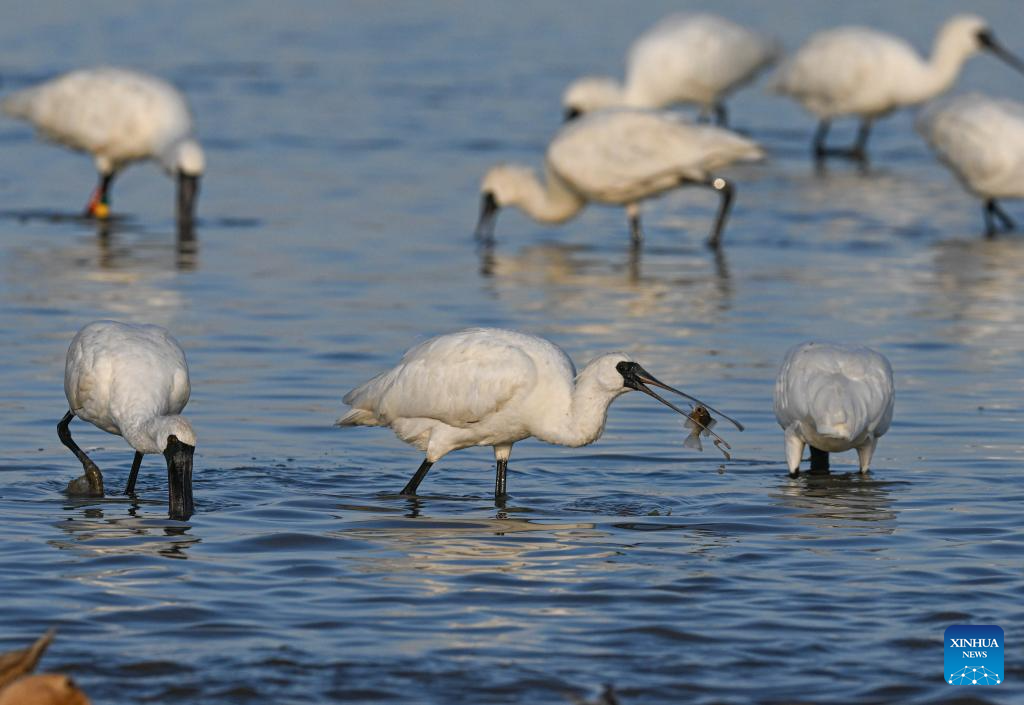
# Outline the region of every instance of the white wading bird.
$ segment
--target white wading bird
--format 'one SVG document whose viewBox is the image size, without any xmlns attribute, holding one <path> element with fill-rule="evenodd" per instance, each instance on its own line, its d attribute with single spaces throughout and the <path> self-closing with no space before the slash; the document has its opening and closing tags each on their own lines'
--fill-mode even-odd
<svg viewBox="0 0 1024 705">
<path fill-rule="evenodd" d="M 998 230 L 996 219 L 1008 230 L 1014 229 L 1015 223 L 1000 207 L 996 199 L 1005 198 L 1024 199 L 1024 104 L 1006 99 L 998 99 L 974 93 L 941 100 L 928 106 L 917 118 L 916 127 L 929 143 L 941 161 L 949 167 L 968 191 L 984 201 L 984 216 L 987 236 L 992 237 Z"/>
<path fill-rule="evenodd" d="M 700 105 L 702 118 L 714 114 L 719 125 L 728 122 L 723 100 L 734 91 L 753 80 L 759 72 L 776 61 L 782 50 L 775 40 L 716 15 L 679 13 L 666 17 L 638 38 L 629 49 L 625 85 L 607 77 L 584 77 L 572 83 L 566 90 L 562 99 L 566 119 L 570 120 L 582 114 L 609 107 L 663 108 L 678 104 Z"/>
<path fill-rule="evenodd" d="M 338 426 L 388 426 L 402 440 L 424 451 L 427 456 L 401 493 L 413 496 L 432 465 L 449 452 L 472 446 L 493 446 L 496 462 L 495 498 L 506 494 L 506 470 L 513 443 L 532 436 L 549 443 L 573 447 L 588 445 L 602 436 L 610 403 L 620 395 L 634 389 L 648 394 L 684 416 L 688 414 L 651 390 L 650 386 L 667 390 L 704 406 L 743 429 L 739 423 L 686 394 L 662 383 L 623 353 L 601 354 L 578 374 L 566 352 L 543 338 L 502 329 L 470 329 L 437 337 L 411 348 L 396 367 L 379 375 L 346 394 L 343 401 L 352 409 L 337 421 Z"/>
<path fill-rule="evenodd" d="M 70 409 L 58 425 L 58 434 L 62 443 L 71 450 L 83 465 L 84 476 L 69 482 L 68 493 L 92 496 L 104 496 L 101 471 L 71 438 L 69 423 L 76 416 L 107 432 L 121 436 L 136 450 L 125 493 L 132 496 L 143 454 L 160 453 L 165 457 L 168 473 L 170 518 L 184 520 L 193 514 L 192 471 L 196 438 L 190 423 L 180 414 L 190 396 L 189 372 L 183 350 L 166 329 L 153 325 L 135 325 L 109 321 L 96 321 L 85 326 L 76 335 L 68 348 L 64 386 Z"/>
<path fill-rule="evenodd" d="M 804 444 L 811 445 L 811 470 L 828 470 L 830 453 L 857 448 L 861 473 L 867 472 L 879 437 L 885 434 L 891 422 L 894 400 L 894 388 L 891 366 L 884 356 L 866 347 L 812 342 L 806 342 L 790 348 L 783 362 L 776 381 L 774 396 L 774 411 L 779 424 L 784 429 L 787 462 L 790 475 L 798 474 Z"/>
<path fill-rule="evenodd" d="M 476 234 L 479 239 L 491 241 L 498 208 L 515 205 L 536 220 L 547 223 L 561 223 L 573 217 L 590 201 L 626 207 L 633 241 L 638 244 L 642 237 L 638 202 L 677 187 L 690 184 L 708 187 L 719 192 L 721 205 L 707 245 L 716 248 L 720 246 L 722 230 L 732 202 L 734 188 L 731 182 L 712 173 L 736 161 L 755 161 L 765 155 L 757 143 L 722 128 L 689 124 L 673 114 L 630 109 L 612 109 L 589 114 L 567 124 L 555 135 L 548 147 L 545 166 L 545 184 L 540 183 L 529 168 L 516 165 L 499 165 L 489 170 L 482 181 L 482 205 Z"/>
<path fill-rule="evenodd" d="M 897 109 L 920 104 L 942 94 L 953 84 L 966 60 L 980 50 L 988 50 L 1019 71 L 1024 72 L 1024 63 L 997 43 L 984 19 L 972 15 L 957 15 L 946 22 L 937 35 L 930 59 L 924 61 L 911 45 L 900 38 L 866 27 L 842 27 L 815 34 L 779 68 L 773 82 L 774 91 L 792 97 L 820 120 L 813 144 L 814 157 L 838 156 L 864 161 L 866 157 L 866 146 L 872 122 Z M 831 119 L 843 116 L 858 116 L 861 121 L 856 141 L 851 148 L 830 148 L 825 145 Z"/>
<path fill-rule="evenodd" d="M 13 93 L 2 100 L 3 112 L 34 124 L 42 137 L 76 150 L 93 154 L 100 180 L 86 207 L 86 216 L 105 218 L 110 214 L 109 193 L 111 182 L 120 170 L 134 161 L 156 159 L 166 172 L 177 179 L 177 214 L 179 222 L 188 223 L 193 219 L 199 179 L 204 170 L 204 154 L 193 134 L 192 118 L 184 98 L 173 86 L 158 78 L 129 70 L 103 67 L 73 71 L 38 85 Z"/>
</svg>

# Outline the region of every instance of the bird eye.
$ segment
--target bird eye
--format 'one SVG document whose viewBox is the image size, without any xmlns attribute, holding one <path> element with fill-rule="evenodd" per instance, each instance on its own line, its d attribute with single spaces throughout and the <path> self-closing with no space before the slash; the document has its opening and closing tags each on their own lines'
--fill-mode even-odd
<svg viewBox="0 0 1024 705">
<path fill-rule="evenodd" d="M 624 376 L 630 374 L 637 367 L 637 363 L 629 361 L 622 361 L 616 364 L 617 371 Z"/>
</svg>

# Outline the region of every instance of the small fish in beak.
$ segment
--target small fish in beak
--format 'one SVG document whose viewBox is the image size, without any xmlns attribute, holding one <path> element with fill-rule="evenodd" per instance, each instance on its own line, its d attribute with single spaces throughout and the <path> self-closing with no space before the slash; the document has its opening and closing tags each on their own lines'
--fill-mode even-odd
<svg viewBox="0 0 1024 705">
<path fill-rule="evenodd" d="M 700 405 L 695 405 L 686 420 L 684 427 L 690 429 L 690 433 L 684 441 L 683 446 L 702 451 L 701 435 L 707 438 L 710 434 L 710 429 L 717 423 L 705 407 Z"/>
<path fill-rule="evenodd" d="M 682 445 L 699 451 L 703 450 L 701 436 L 713 438 L 713 444 L 724 456 L 727 461 L 732 458 L 728 451 L 732 448 L 726 441 L 711 430 L 717 423 L 705 406 L 697 405 L 691 410 L 683 427 L 692 429 Z"/>
<path fill-rule="evenodd" d="M 710 415 L 713 413 L 729 421 L 740 431 L 744 430 L 743 425 L 734 419 L 692 396 L 659 381 L 637 363 L 630 361 L 619 362 L 616 368 L 623 377 L 625 386 L 648 395 L 687 418 L 686 427 L 694 430 L 684 443 L 688 447 L 694 447 L 691 443 L 691 437 L 698 450 L 703 450 L 699 437 L 701 433 L 714 439 L 714 445 L 728 459 L 732 459 L 728 451 L 732 449 L 728 443 L 711 429 L 715 422 Z M 651 386 L 664 389 L 687 399 L 697 405 L 688 413 L 652 390 Z"/>
</svg>

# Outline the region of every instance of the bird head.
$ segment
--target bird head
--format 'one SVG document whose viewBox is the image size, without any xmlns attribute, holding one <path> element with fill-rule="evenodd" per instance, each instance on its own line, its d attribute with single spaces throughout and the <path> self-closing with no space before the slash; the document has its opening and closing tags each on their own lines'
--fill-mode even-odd
<svg viewBox="0 0 1024 705">
<path fill-rule="evenodd" d="M 627 355 L 620 353 L 614 353 L 607 356 L 609 364 L 613 364 L 617 379 L 611 374 L 607 374 L 607 385 L 616 384 L 624 392 L 631 390 L 639 391 L 657 400 L 682 415 L 690 418 L 690 412 L 683 410 L 652 390 L 651 387 L 660 388 L 682 397 L 704 407 L 709 411 L 733 423 L 738 430 L 744 430 L 743 425 L 696 398 L 686 393 L 667 385 L 660 381 Z M 600 364 L 605 364 L 603 359 Z"/>
<path fill-rule="evenodd" d="M 189 137 L 173 143 L 165 153 L 160 156 L 165 170 L 177 179 L 177 216 L 179 223 L 192 223 L 199 189 L 199 181 L 205 170 L 205 157 L 202 148 L 194 138 Z"/>
<path fill-rule="evenodd" d="M 569 85 L 562 97 L 562 103 L 564 110 L 564 118 L 566 122 L 570 121 L 584 114 L 605 108 L 621 105 L 623 101 L 622 90 L 618 83 L 611 78 L 590 76 L 578 79 Z"/>
<path fill-rule="evenodd" d="M 1024 61 L 1009 51 L 999 43 L 987 21 L 977 15 L 961 14 L 953 17 L 946 22 L 940 31 L 938 39 L 938 44 L 951 47 L 951 51 L 965 57 L 980 51 L 990 52 L 1018 71 L 1024 74 Z"/>
<path fill-rule="evenodd" d="M 481 184 L 481 205 L 479 218 L 475 233 L 478 240 L 493 240 L 494 227 L 499 209 L 509 205 L 518 205 L 526 198 L 528 189 L 536 188 L 536 179 L 534 173 L 527 167 L 508 164 L 502 164 L 491 168 L 485 175 Z"/>
<path fill-rule="evenodd" d="M 174 520 L 186 521 L 194 512 L 192 484 L 193 459 L 196 443 L 196 437 L 190 424 L 184 417 L 175 415 L 162 418 L 158 433 L 161 441 L 162 453 L 167 464 L 169 504 L 169 516 Z"/>
</svg>

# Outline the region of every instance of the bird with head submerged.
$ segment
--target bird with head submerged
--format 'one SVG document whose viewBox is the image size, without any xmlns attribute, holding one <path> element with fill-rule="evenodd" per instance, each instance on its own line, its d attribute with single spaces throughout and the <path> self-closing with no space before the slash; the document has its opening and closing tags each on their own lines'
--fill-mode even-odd
<svg viewBox="0 0 1024 705">
<path fill-rule="evenodd" d="M 922 110 L 915 123 L 917 130 L 927 141 L 940 161 L 948 167 L 968 191 L 982 200 L 986 237 L 993 237 L 1002 229 L 1010 232 L 1017 226 L 996 199 L 1024 199 L 1024 103 L 972 93 L 935 101 Z"/>
<path fill-rule="evenodd" d="M 647 394 L 684 416 L 689 414 L 653 391 L 652 387 L 669 391 L 701 405 L 743 430 L 743 425 L 685 393 L 664 384 L 622 352 L 599 355 L 577 375 L 570 357 L 560 348 L 544 338 L 509 330 L 476 328 L 435 337 L 408 350 L 398 365 L 345 394 L 344 402 L 352 408 L 336 422 L 338 426 L 387 426 L 402 440 L 425 452 L 425 459 L 400 494 L 413 495 L 433 464 L 452 451 L 474 446 L 493 446 L 496 463 L 495 498 L 506 495 L 506 471 L 513 443 L 532 437 L 557 445 L 580 447 L 596 441 L 603 433 L 610 403 L 631 389 Z"/>
<path fill-rule="evenodd" d="M 122 436 L 136 451 L 124 495 L 134 496 L 136 480 L 144 454 L 158 453 L 164 456 L 168 472 L 169 514 L 172 519 L 187 520 L 194 511 L 192 475 L 196 436 L 189 421 L 180 415 L 190 396 L 189 374 L 184 351 L 168 331 L 158 326 L 126 324 L 114 321 L 96 321 L 83 327 L 72 340 L 67 353 L 64 386 L 70 409 L 58 425 L 58 434 L 62 443 L 73 452 L 83 466 L 84 475 L 70 482 L 66 491 L 71 495 L 105 496 L 101 471 L 71 437 L 69 423 L 76 416 L 109 433 Z"/>
<path fill-rule="evenodd" d="M 664 108 L 678 104 L 694 104 L 700 107 L 702 119 L 714 114 L 718 125 L 726 125 L 727 116 L 724 100 L 732 93 L 753 80 L 761 71 L 775 62 L 782 52 L 776 40 L 722 17 L 707 13 L 676 13 L 664 18 L 636 39 L 629 50 L 625 84 L 611 78 L 590 76 L 573 81 L 563 94 L 562 102 L 566 121 L 590 112 L 611 107 Z"/>
<path fill-rule="evenodd" d="M 589 114 L 565 124 L 550 142 L 545 158 L 545 179 L 543 184 L 529 168 L 517 165 L 498 165 L 488 170 L 481 183 L 481 208 L 475 236 L 480 240 L 491 243 L 499 208 L 514 205 L 536 220 L 547 223 L 562 223 L 577 215 L 589 201 L 626 207 L 633 243 L 642 241 L 639 202 L 684 185 L 699 185 L 718 192 L 720 198 L 717 216 L 707 244 L 718 249 L 733 198 L 734 185 L 715 172 L 736 161 L 759 161 L 765 154 L 755 142 L 720 127 L 690 124 L 678 116 L 667 113 L 632 109 L 610 109 Z"/>
<path fill-rule="evenodd" d="M 110 189 L 113 179 L 125 166 L 140 160 L 156 160 L 177 183 L 176 213 L 180 224 L 190 224 L 194 217 L 200 179 L 205 169 L 204 153 L 193 133 L 192 117 L 182 94 L 167 82 L 148 74 L 119 68 L 102 67 L 72 71 L 40 84 L 6 96 L 0 103 L 4 113 L 30 122 L 44 138 L 75 150 L 92 154 L 100 180 L 86 207 L 85 216 L 103 219 L 110 216 Z"/>
<path fill-rule="evenodd" d="M 894 394 L 893 374 L 889 361 L 880 353 L 863 346 L 816 342 L 804 342 L 793 347 L 787 352 L 777 377 L 774 395 L 774 410 L 778 422 L 785 432 L 785 446 L 788 469 L 791 476 L 797 475 L 805 443 L 811 447 L 811 470 L 829 470 L 829 453 L 857 449 L 861 474 L 867 472 L 878 440 L 889 428 L 893 414 Z"/>
<path fill-rule="evenodd" d="M 850 26 L 832 29 L 815 34 L 783 63 L 774 76 L 772 87 L 776 92 L 791 97 L 820 120 L 813 142 L 813 153 L 816 159 L 837 156 L 866 162 L 866 146 L 873 121 L 900 108 L 921 104 L 945 92 L 953 84 L 966 60 L 980 51 L 988 51 L 1019 71 L 1024 73 L 1024 62 L 1001 45 L 985 20 L 975 15 L 957 15 L 948 20 L 939 30 L 929 60 L 923 59 L 912 46 L 900 38 L 871 28 Z M 844 116 L 860 117 L 860 125 L 855 144 L 849 148 L 835 148 L 825 145 L 831 120 Z"/>
</svg>

